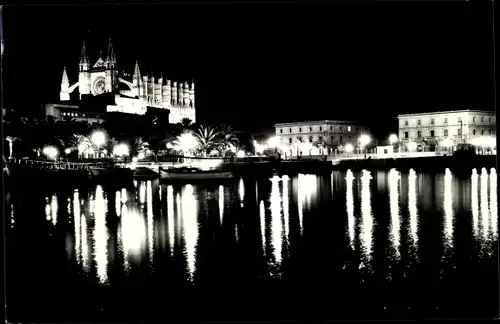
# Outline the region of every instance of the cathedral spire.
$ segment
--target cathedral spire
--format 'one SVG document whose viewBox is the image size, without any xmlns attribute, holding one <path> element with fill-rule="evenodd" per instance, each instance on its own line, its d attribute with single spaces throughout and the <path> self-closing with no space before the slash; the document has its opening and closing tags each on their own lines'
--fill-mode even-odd
<svg viewBox="0 0 500 324">
<path fill-rule="evenodd" d="M 107 61 L 109 63 L 113 64 L 113 67 L 115 63 L 116 65 L 116 58 L 112 44 L 111 38 L 110 37 L 108 44 Z"/>
<path fill-rule="evenodd" d="M 81 56 L 79 65 L 80 69 L 80 71 L 88 71 L 89 69 L 89 62 L 87 54 L 85 45 L 85 41 L 83 41 L 81 52 Z"/>
<path fill-rule="evenodd" d="M 138 78 L 140 81 L 141 77 L 138 61 L 137 59 L 135 66 L 133 75 L 133 79 L 134 79 Z"/>
<path fill-rule="evenodd" d="M 69 81 L 66 70 L 66 67 L 64 67 L 63 72 L 61 85 L 60 98 L 61 101 L 68 101 L 70 100 L 69 95 L 69 88 L 70 86 Z"/>
</svg>

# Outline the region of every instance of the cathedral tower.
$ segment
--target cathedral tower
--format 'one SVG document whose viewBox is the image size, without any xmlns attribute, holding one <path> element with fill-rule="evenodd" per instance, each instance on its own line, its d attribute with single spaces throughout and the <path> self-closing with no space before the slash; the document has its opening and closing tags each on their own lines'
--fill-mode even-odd
<svg viewBox="0 0 500 324">
<path fill-rule="evenodd" d="M 132 81 L 132 88 L 134 96 L 136 96 L 140 98 L 142 96 L 141 77 L 138 61 L 136 61 Z"/>
<path fill-rule="evenodd" d="M 90 69 L 90 65 L 88 57 L 86 51 L 85 42 L 83 42 L 80 61 L 79 66 L 79 87 L 80 99 L 83 94 L 90 94 L 90 86 L 91 80 Z"/>
<path fill-rule="evenodd" d="M 69 89 L 70 86 L 69 81 L 66 70 L 66 67 L 64 67 L 63 72 L 61 85 L 60 98 L 61 101 L 68 101 L 70 100 Z"/>
<path fill-rule="evenodd" d="M 107 56 L 106 61 L 106 67 L 105 76 L 106 80 L 105 85 L 106 83 L 105 90 L 107 92 L 115 92 L 118 88 L 118 80 L 116 58 L 113 48 L 112 44 L 111 39 L 109 39 Z"/>
</svg>

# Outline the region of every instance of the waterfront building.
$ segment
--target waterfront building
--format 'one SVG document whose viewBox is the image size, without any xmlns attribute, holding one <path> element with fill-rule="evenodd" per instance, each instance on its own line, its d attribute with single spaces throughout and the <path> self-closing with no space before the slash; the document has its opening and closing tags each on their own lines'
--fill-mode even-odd
<svg viewBox="0 0 500 324">
<path fill-rule="evenodd" d="M 476 146 L 489 146 L 492 150 L 496 145 L 496 112 L 480 110 L 454 110 L 452 111 L 444 111 L 413 114 L 402 114 L 398 115 L 399 130 L 399 148 L 401 152 L 420 151 L 453 152 L 458 144 L 472 144 Z"/>
<path fill-rule="evenodd" d="M 358 122 L 352 121 L 318 120 L 320 121 L 310 121 L 286 123 L 279 123 L 275 125 L 275 133 L 277 138 L 279 138 L 279 146 L 284 156 L 323 155 L 327 155 L 338 150 L 342 150 L 348 144 L 354 147 L 358 147 L 360 135 L 369 133 L 369 129 L 365 126 Z"/>
<path fill-rule="evenodd" d="M 65 66 L 63 69 L 60 94 L 60 104 L 72 101 L 70 97 L 77 87 L 79 94 L 77 100 L 82 100 L 86 97 L 98 97 L 110 93 L 112 100 L 106 105 L 106 111 L 132 114 L 145 115 L 148 107 L 169 110 L 169 117 L 170 123 L 179 123 L 185 118 L 189 118 L 192 122 L 196 122 L 195 96 L 194 81 L 190 83 L 174 81 L 163 77 L 161 73 L 156 75 L 141 75 L 139 63 L 136 62 L 132 78 L 128 80 L 126 74 L 120 75 L 117 66 L 117 59 L 110 39 L 106 59 L 103 59 L 102 51 L 93 66 L 87 54 L 85 43 L 83 43 L 78 68 L 78 80 L 70 83 Z"/>
</svg>

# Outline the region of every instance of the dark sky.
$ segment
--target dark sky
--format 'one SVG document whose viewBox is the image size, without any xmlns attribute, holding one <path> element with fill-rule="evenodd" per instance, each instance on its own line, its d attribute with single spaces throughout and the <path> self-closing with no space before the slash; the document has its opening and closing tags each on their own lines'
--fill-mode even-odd
<svg viewBox="0 0 500 324">
<path fill-rule="evenodd" d="M 333 3 L 310 5 L 269 5 L 233 4 L 124 6 L 24 6 L 3 8 L 5 48 L 3 66 L 4 106 L 31 111 L 44 102 L 58 98 L 63 65 L 67 67 L 70 81 L 76 82 L 81 43 L 85 38 L 91 59 L 95 61 L 100 50 L 106 53 L 107 39 L 112 37 L 120 69 L 132 74 L 135 60 L 139 60 L 142 73 L 155 72 L 179 80 L 196 80 L 197 115 L 200 122 L 230 122 L 241 128 L 252 131 L 268 129 L 276 122 L 319 119 L 366 119 L 379 128 L 397 128 L 396 115 L 403 112 L 418 112 L 448 109 L 493 109 L 493 36 L 491 2 L 439 2 Z"/>
</svg>

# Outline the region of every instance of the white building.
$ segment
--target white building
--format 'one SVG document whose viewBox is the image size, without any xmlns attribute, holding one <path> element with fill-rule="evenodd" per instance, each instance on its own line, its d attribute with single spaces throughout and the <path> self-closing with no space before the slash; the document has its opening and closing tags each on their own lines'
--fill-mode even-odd
<svg viewBox="0 0 500 324">
<path fill-rule="evenodd" d="M 477 110 L 458 110 L 456 111 L 446 111 L 415 114 L 402 114 L 398 116 L 400 149 L 401 152 L 414 151 L 453 151 L 457 144 L 467 143 L 479 146 L 490 145 L 496 141 L 496 112 Z"/>
<path fill-rule="evenodd" d="M 321 120 L 319 121 L 311 121 L 287 123 L 280 123 L 275 125 L 275 131 L 276 135 L 279 139 L 279 144 L 281 152 L 285 156 L 320 155 L 326 155 L 335 150 L 342 150 L 345 145 L 349 144 L 356 148 L 360 135 L 368 133 L 368 128 L 355 121 L 345 121 Z"/>
</svg>

